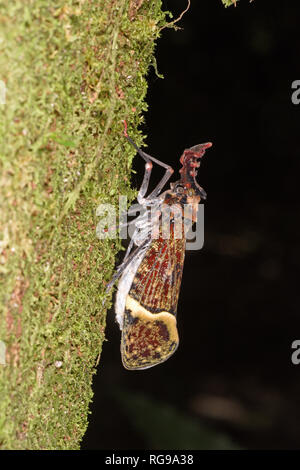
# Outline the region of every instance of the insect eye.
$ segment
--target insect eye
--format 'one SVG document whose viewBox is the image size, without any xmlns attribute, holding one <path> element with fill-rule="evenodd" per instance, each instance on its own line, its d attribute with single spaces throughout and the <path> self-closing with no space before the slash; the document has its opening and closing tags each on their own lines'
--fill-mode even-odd
<svg viewBox="0 0 300 470">
<path fill-rule="evenodd" d="M 181 186 L 177 186 L 176 188 L 176 192 L 180 194 L 182 194 L 184 192 L 184 188 Z"/>
</svg>

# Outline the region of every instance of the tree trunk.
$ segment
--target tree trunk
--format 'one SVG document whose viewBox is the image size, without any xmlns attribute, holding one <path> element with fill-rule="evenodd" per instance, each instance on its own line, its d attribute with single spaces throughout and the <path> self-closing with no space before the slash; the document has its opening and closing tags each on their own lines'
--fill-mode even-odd
<svg viewBox="0 0 300 470">
<path fill-rule="evenodd" d="M 0 8 L 1 41 L 0 80 L 6 87 L 5 104 L 0 104 L 1 154 L 1 212 L 0 267 L 1 283 L 0 364 L 3 360 L 6 347 L 5 365 L 0 365 L 0 447 L 4 449 L 77 449 L 86 429 L 89 405 L 92 398 L 92 378 L 104 338 L 105 312 L 102 302 L 106 283 L 111 278 L 115 255 L 120 248 L 119 240 L 99 240 L 96 235 L 96 208 L 101 203 L 118 204 L 119 193 L 131 200 L 135 193 L 130 188 L 130 169 L 134 152 L 122 137 L 122 119 L 126 119 L 135 139 L 141 144 L 141 139 L 134 131 L 141 119 L 141 114 L 147 107 L 144 101 L 147 88 L 145 76 L 153 59 L 154 43 L 165 23 L 160 0 L 58 0 L 54 2 L 43 0 L 7 0 Z"/>
</svg>

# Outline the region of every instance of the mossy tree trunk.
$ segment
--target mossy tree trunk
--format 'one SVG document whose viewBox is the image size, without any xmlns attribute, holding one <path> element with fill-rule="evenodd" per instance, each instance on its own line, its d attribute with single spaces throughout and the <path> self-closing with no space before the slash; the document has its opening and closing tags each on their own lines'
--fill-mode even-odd
<svg viewBox="0 0 300 470">
<path fill-rule="evenodd" d="M 6 85 L 6 103 L 0 104 L 1 208 L 0 270 L 1 282 L 0 356 L 6 346 L 6 365 L 0 365 L 0 449 L 77 449 L 87 426 L 88 409 L 92 396 L 91 382 L 104 337 L 105 313 L 102 303 L 106 282 L 111 277 L 116 252 L 121 248 L 118 241 L 100 241 L 96 236 L 96 209 L 99 204 L 109 202 L 117 205 L 119 193 L 131 200 L 134 194 L 129 185 L 131 163 L 134 153 L 122 137 L 122 118 L 127 120 L 135 140 L 141 144 L 141 137 L 135 132 L 146 107 L 144 100 L 147 86 L 145 76 L 152 61 L 155 41 L 166 22 L 160 0 L 58 0 L 51 2 L 44 0 L 5 0 L 0 6 L 0 81 Z M 225 5 L 232 0 L 222 0 Z"/>
<path fill-rule="evenodd" d="M 147 86 L 145 76 L 153 57 L 154 44 L 165 21 L 160 0 L 58 0 L 54 2 L 43 0 L 6 0 L 0 7 L 0 78 L 6 85 L 6 104 L 0 105 L 1 139 L 1 238 L 0 242 L 1 304 L 0 340 L 6 345 L 6 366 L 0 365 L 0 447 L 7 449 L 77 449 L 87 426 L 88 409 L 92 396 L 91 382 L 104 337 L 105 313 L 102 302 L 106 282 L 111 277 L 116 252 L 121 248 L 118 241 L 100 241 L 96 236 L 96 209 L 99 204 L 109 202 L 118 205 L 118 194 L 127 195 L 130 201 L 134 194 L 129 185 L 131 163 L 134 153 L 122 137 L 122 119 L 127 119 L 134 137 L 141 143 L 141 139 L 135 131 L 146 107 L 144 100 Z"/>
</svg>

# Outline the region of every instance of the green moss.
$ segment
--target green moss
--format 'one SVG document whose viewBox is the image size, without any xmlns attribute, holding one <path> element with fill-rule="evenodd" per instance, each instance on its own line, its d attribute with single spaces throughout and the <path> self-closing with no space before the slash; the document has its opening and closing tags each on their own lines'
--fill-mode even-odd
<svg viewBox="0 0 300 470">
<path fill-rule="evenodd" d="M 227 7 L 233 5 L 235 5 L 238 0 L 222 0 L 222 2 L 226 8 Z"/>
<path fill-rule="evenodd" d="M 0 79 L 5 81 L 7 89 L 6 104 L 1 107 L 0 129 L 1 135 L 1 211 L 4 230 L 1 242 L 0 266 L 2 311 L 0 329 L 0 338 L 7 344 L 7 366 L 0 366 L 0 442 L 3 449 L 77 449 L 87 426 L 88 410 L 92 395 L 91 382 L 104 338 L 105 316 L 102 300 L 106 282 L 111 278 L 115 255 L 120 248 L 120 241 L 100 241 L 96 236 L 96 208 L 102 202 L 118 203 L 118 194 L 124 194 L 131 200 L 135 193 L 130 187 L 130 168 L 134 153 L 122 137 L 122 120 L 127 119 L 133 137 L 141 144 L 142 140 L 136 129 L 147 106 L 144 100 L 147 88 L 145 76 L 153 58 L 154 44 L 165 21 L 160 0 L 144 1 L 138 9 L 134 0 L 64 1 L 18 0 L 14 2 L 5 1 L 0 7 L 1 38 Z"/>
</svg>

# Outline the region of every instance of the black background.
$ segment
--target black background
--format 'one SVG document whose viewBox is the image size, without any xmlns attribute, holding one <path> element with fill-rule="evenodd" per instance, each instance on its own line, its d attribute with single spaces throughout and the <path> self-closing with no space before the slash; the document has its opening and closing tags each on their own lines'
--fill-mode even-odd
<svg viewBox="0 0 300 470">
<path fill-rule="evenodd" d="M 202 251 L 187 251 L 178 310 L 179 348 L 173 357 L 164 364 L 145 371 L 130 372 L 123 369 L 119 353 L 120 333 L 112 310 L 109 315 L 101 362 L 94 384 L 95 393 L 88 431 L 83 442 L 83 449 L 178 448 L 299 448 L 300 396 L 300 367 L 291 363 L 292 341 L 300 339 L 299 278 L 300 243 L 299 238 L 299 130 L 300 107 L 291 103 L 292 81 L 299 79 L 300 41 L 300 1 L 289 1 L 241 0 L 236 7 L 224 8 L 219 0 L 194 1 L 180 23 L 182 31 L 164 30 L 156 51 L 158 68 L 165 78 L 158 79 L 152 69 L 149 74 L 148 110 L 142 127 L 147 136 L 147 152 L 179 169 L 179 157 L 184 149 L 201 142 L 212 141 L 214 146 L 207 151 L 199 172 L 198 181 L 208 194 L 205 206 L 205 243 Z M 164 10 L 171 10 L 176 18 L 187 4 L 183 0 L 163 1 Z M 133 176 L 133 185 L 139 186 L 144 167 L 136 161 L 137 176 Z"/>
</svg>

